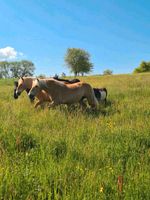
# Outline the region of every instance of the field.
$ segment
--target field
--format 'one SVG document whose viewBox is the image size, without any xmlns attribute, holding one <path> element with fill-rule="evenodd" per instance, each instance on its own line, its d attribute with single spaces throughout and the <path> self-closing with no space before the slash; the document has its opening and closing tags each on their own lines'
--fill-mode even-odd
<svg viewBox="0 0 150 200">
<path fill-rule="evenodd" d="M 108 101 L 106 107 L 102 104 L 98 111 L 94 112 L 89 109 L 83 112 L 78 108 L 71 110 L 64 106 L 49 110 L 47 109 L 34 109 L 25 92 L 21 96 L 18 100 L 13 100 L 13 80 L 0 80 L 0 199 L 5 200 L 49 200 L 53 199 L 76 200 L 114 200 L 118 199 L 133 200 L 150 200 L 150 74 L 138 74 L 135 75 L 92 76 L 80 78 L 83 80 L 92 84 L 93 87 L 106 87 L 108 90 Z"/>
</svg>

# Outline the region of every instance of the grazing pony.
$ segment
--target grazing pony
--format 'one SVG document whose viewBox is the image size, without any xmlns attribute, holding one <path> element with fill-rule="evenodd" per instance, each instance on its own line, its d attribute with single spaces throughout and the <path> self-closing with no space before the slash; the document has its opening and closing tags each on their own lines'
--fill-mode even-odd
<svg viewBox="0 0 150 200">
<path fill-rule="evenodd" d="M 80 102 L 82 103 L 82 99 L 85 98 L 86 98 L 88 102 L 91 107 L 96 108 L 98 104 L 96 97 L 95 97 L 93 89 L 89 84 L 81 82 L 76 83 L 72 84 L 66 84 L 62 82 L 52 79 L 40 79 L 42 80 L 37 79 L 33 81 L 32 87 L 28 95 L 31 100 L 42 90 L 46 91 L 51 97 L 52 101 L 50 105 L 50 106 L 54 106 L 62 104 L 66 104 L 68 105 Z"/>
<path fill-rule="evenodd" d="M 33 81 L 37 78 L 29 77 L 22 77 L 17 81 L 19 82 L 15 81 L 14 83 L 15 85 L 14 94 L 14 98 L 17 99 L 20 94 L 21 96 L 21 94 L 25 89 L 27 93 L 28 94 L 32 86 Z M 36 98 L 37 96 L 38 101 L 35 105 L 34 107 L 36 108 L 40 105 L 42 106 L 44 102 L 51 102 L 51 98 L 45 91 L 41 90 L 38 94 L 37 92 Z"/>
<path fill-rule="evenodd" d="M 107 99 L 106 101 L 107 97 L 107 89 L 105 88 L 93 88 L 94 92 L 95 95 L 98 101 L 99 102 L 100 102 L 104 101 L 105 103 L 106 104 Z"/>
</svg>

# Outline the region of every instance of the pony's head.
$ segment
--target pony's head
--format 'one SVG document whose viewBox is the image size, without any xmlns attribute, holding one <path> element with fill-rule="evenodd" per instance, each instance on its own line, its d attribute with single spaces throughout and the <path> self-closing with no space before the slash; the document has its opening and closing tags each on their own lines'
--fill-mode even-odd
<svg viewBox="0 0 150 200">
<path fill-rule="evenodd" d="M 16 96 L 18 96 L 26 89 L 25 82 L 23 77 L 21 77 L 18 81 L 16 87 Z"/>
<path fill-rule="evenodd" d="M 30 99 L 30 100 L 34 100 L 35 96 L 41 91 L 40 82 L 42 82 L 38 79 L 34 79 L 36 80 L 33 80 L 32 85 L 32 87 L 28 94 L 28 95 Z"/>
</svg>

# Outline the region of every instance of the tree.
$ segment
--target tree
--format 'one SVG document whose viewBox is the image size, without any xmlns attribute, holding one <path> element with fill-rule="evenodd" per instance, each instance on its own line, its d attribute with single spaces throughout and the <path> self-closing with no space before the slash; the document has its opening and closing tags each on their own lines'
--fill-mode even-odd
<svg viewBox="0 0 150 200">
<path fill-rule="evenodd" d="M 21 61 L 20 62 L 20 63 L 19 77 L 22 76 L 33 76 L 34 71 L 35 69 L 34 65 L 31 61 L 23 60 Z"/>
<path fill-rule="evenodd" d="M 31 61 L 23 60 L 21 61 L 10 62 L 4 61 L 0 62 L 0 78 L 6 78 L 15 77 L 15 78 L 23 76 L 32 76 L 34 72 L 35 68 L 33 63 Z"/>
<path fill-rule="evenodd" d="M 9 65 L 7 61 L 1 61 L 0 64 L 0 78 L 8 78 L 9 76 Z"/>
<path fill-rule="evenodd" d="M 38 79 L 39 78 L 43 79 L 47 77 L 46 76 L 45 74 L 42 74 L 38 75 Z"/>
<path fill-rule="evenodd" d="M 103 75 L 112 75 L 113 73 L 113 71 L 109 69 L 107 69 L 103 71 Z"/>
<path fill-rule="evenodd" d="M 78 48 L 69 48 L 68 47 L 67 52 L 65 56 L 65 61 L 68 67 L 69 69 L 70 67 L 71 72 L 73 72 L 75 76 L 79 75 L 81 72 L 82 76 L 84 73 L 88 73 L 92 70 L 93 66 L 93 65 L 90 61 L 90 54 L 86 51 L 82 49 Z"/>
<path fill-rule="evenodd" d="M 60 75 L 56 74 L 55 73 L 54 78 L 58 78 L 59 76 Z"/>
<path fill-rule="evenodd" d="M 63 72 L 62 71 L 61 77 L 66 77 L 66 74 Z"/>
<path fill-rule="evenodd" d="M 138 67 L 134 69 L 134 73 L 139 73 L 146 72 L 150 72 L 150 61 L 148 62 L 142 61 L 139 66 L 140 67 Z"/>
<path fill-rule="evenodd" d="M 9 65 L 11 73 L 11 77 L 18 78 L 16 77 L 20 77 L 21 72 L 19 71 L 21 71 L 20 66 L 20 62 L 10 62 Z"/>
</svg>

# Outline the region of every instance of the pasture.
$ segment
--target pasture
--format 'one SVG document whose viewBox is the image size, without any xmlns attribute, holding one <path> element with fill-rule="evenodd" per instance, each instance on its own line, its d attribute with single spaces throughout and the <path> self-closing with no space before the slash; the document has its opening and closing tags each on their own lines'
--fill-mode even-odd
<svg viewBox="0 0 150 200">
<path fill-rule="evenodd" d="M 78 108 L 70 110 L 65 106 L 61 106 L 54 109 L 39 109 L 35 110 L 33 106 L 30 102 L 25 92 L 20 96 L 18 100 L 13 100 L 13 80 L 0 80 L 0 199 L 7 200 L 11 199 L 16 200 L 49 200 L 53 199 L 76 200 L 115 200 L 117 199 L 150 200 L 150 73 L 146 74 L 81 77 L 81 79 L 89 83 L 94 87 L 106 87 L 108 90 L 108 101 L 106 107 L 101 105 L 98 111 L 94 112 L 89 109 L 83 112 Z M 122 177 L 123 183 L 118 184 L 118 177 Z"/>
</svg>

